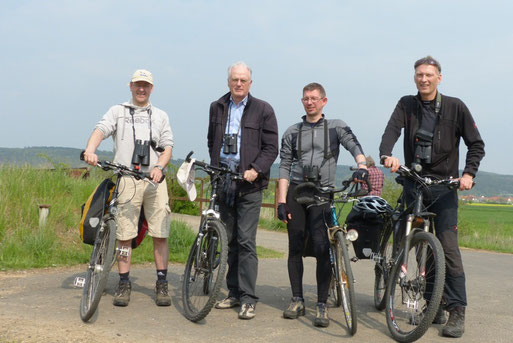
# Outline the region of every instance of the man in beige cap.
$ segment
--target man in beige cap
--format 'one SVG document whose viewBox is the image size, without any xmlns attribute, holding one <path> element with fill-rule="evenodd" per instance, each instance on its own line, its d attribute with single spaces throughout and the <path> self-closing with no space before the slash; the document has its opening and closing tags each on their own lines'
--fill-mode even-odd
<svg viewBox="0 0 513 343">
<path fill-rule="evenodd" d="M 143 205 L 148 227 L 148 234 L 153 238 L 155 262 L 157 271 L 156 294 L 156 303 L 160 306 L 168 306 L 172 304 L 168 293 L 167 272 L 169 251 L 167 239 L 169 235 L 170 223 L 169 199 L 165 180 L 159 183 L 172 154 L 173 136 L 167 114 L 150 103 L 149 99 L 153 89 L 153 77 L 149 71 L 140 69 L 133 74 L 129 87 L 132 94 L 131 101 L 111 107 L 97 124 L 87 144 L 83 159 L 89 164 L 95 166 L 99 160 L 95 152 L 102 141 L 112 135 L 115 146 L 114 162 L 130 167 L 138 166 L 144 172 L 148 174 L 155 184 L 155 186 L 143 180 L 137 180 L 125 175 L 120 182 L 118 210 L 116 217 L 118 247 L 131 248 L 132 240 L 137 236 L 139 214 Z M 129 276 L 131 256 L 118 258 L 120 281 L 114 295 L 114 306 L 127 306 L 130 300 L 131 286 Z M 136 146 L 144 152 L 144 156 L 133 153 Z"/>
</svg>

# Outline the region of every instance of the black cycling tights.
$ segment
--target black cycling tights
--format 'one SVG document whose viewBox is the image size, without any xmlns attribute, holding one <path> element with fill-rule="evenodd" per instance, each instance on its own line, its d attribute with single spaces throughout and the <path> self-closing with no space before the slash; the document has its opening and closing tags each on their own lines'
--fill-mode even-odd
<svg viewBox="0 0 513 343">
<path fill-rule="evenodd" d="M 287 198 L 287 204 L 292 217 L 287 226 L 289 241 L 288 269 L 292 292 L 294 297 L 303 297 L 303 287 L 302 283 L 303 273 L 303 256 L 306 232 L 308 230 L 313 248 L 313 253 L 317 261 L 316 275 L 318 296 L 318 302 L 326 303 L 328 297 L 331 274 L 331 268 L 329 254 L 329 242 L 324 217 L 329 215 L 329 205 L 317 206 L 313 206 L 308 209 L 296 202 L 292 197 L 295 186 L 291 184 L 288 191 Z"/>
</svg>

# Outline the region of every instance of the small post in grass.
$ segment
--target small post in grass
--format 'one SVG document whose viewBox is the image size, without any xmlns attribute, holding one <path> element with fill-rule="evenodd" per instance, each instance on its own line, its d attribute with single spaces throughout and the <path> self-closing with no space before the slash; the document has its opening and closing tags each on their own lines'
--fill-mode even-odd
<svg viewBox="0 0 513 343">
<path fill-rule="evenodd" d="M 41 228 L 45 226 L 46 222 L 49 212 L 50 205 L 47 205 L 43 204 L 38 206 L 39 208 L 39 228 Z"/>
</svg>

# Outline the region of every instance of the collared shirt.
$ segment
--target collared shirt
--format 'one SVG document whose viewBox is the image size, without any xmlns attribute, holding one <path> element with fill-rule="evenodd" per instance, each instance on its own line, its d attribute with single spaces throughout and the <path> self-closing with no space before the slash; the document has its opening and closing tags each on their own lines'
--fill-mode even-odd
<svg viewBox="0 0 513 343">
<path fill-rule="evenodd" d="M 220 159 L 221 162 L 228 164 L 228 160 L 232 160 L 238 165 L 240 161 L 241 135 L 242 131 L 240 127 L 241 123 L 241 119 L 246 105 L 248 100 L 248 96 L 246 96 L 239 104 L 235 104 L 231 96 L 230 99 L 230 104 L 228 116 L 228 121 L 226 129 L 225 134 L 237 134 L 237 154 L 223 154 L 224 146 L 224 138 L 223 140 L 223 144 L 221 148 Z"/>
<path fill-rule="evenodd" d="M 370 184 L 372 188 L 371 192 L 367 195 L 369 195 L 381 196 L 382 191 L 384 182 L 384 173 L 378 168 L 374 166 L 367 168 L 368 174 L 368 179 Z M 363 188 L 367 188 L 365 184 L 363 184 Z"/>
</svg>

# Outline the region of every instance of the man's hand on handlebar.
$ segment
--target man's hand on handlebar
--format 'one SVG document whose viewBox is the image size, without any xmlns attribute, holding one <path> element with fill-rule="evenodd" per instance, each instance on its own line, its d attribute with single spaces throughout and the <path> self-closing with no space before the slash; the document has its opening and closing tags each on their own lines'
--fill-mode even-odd
<svg viewBox="0 0 513 343">
<path fill-rule="evenodd" d="M 84 156 L 84 161 L 90 165 L 95 166 L 98 164 L 98 157 L 94 152 L 90 152 L 84 151 L 83 158 Z"/>
<path fill-rule="evenodd" d="M 153 182 L 156 183 L 160 183 L 163 178 L 163 171 L 157 168 L 153 168 L 150 173 L 150 177 Z"/>
<path fill-rule="evenodd" d="M 473 177 L 469 174 L 465 173 L 461 178 L 459 178 L 460 183 L 459 190 L 463 191 L 464 190 L 470 190 L 474 185 Z"/>
<path fill-rule="evenodd" d="M 367 169 L 360 168 L 355 171 L 354 171 L 352 176 L 354 184 L 355 183 L 366 183 L 366 182 L 368 179 L 368 173 Z"/>
<path fill-rule="evenodd" d="M 399 159 L 395 157 L 389 156 L 388 156 L 384 159 L 383 164 L 383 166 L 386 168 L 390 168 L 391 173 L 394 173 L 399 169 L 400 163 Z"/>
</svg>

